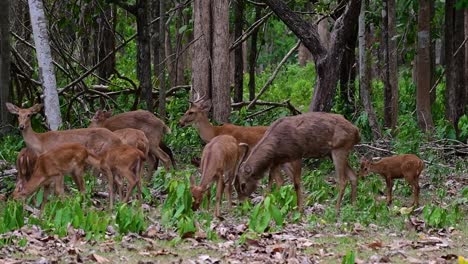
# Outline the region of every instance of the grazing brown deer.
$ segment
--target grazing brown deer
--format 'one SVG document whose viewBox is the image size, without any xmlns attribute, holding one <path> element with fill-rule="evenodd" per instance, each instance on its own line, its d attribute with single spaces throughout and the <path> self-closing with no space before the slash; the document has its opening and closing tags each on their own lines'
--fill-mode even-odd
<svg viewBox="0 0 468 264">
<path fill-rule="evenodd" d="M 353 148 L 360 140 L 359 130 L 341 115 L 318 112 L 311 112 L 295 116 L 285 117 L 281 118 L 274 122 L 266 132 L 262 138 L 252 150 L 244 162 L 241 164 L 238 175 L 241 189 L 246 195 L 254 189 L 263 172 L 273 164 L 279 164 L 303 158 L 318 158 L 327 156 L 331 156 L 336 170 L 340 189 L 336 206 L 336 212 L 339 213 L 342 199 L 348 180 L 350 180 L 352 189 L 351 196 L 353 204 L 356 198 L 357 178 L 355 173 L 349 165 L 347 159 L 350 152 Z M 299 191 L 297 194 L 298 200 L 302 202 L 302 195 Z"/>
<path fill-rule="evenodd" d="M 9 112 L 18 116 L 19 129 L 20 129 L 27 147 L 29 149 L 36 155 L 42 154 L 60 145 L 67 143 L 81 143 L 90 153 L 98 156 L 111 146 L 122 144 L 118 136 L 107 129 L 101 128 L 89 128 L 75 129 L 60 131 L 50 131 L 43 133 L 36 133 L 31 126 L 31 119 L 33 115 L 41 110 L 42 106 L 41 104 L 36 104 L 30 108 L 22 109 L 10 103 L 6 103 L 6 106 Z M 61 192 L 63 193 L 63 177 L 55 177 L 55 188 L 62 188 Z"/>
<path fill-rule="evenodd" d="M 200 185 L 196 186 L 193 174 L 190 178 L 192 195 L 194 199 L 193 207 L 194 211 L 198 209 L 203 197 L 204 193 L 208 191 L 208 197 L 209 195 L 209 188 L 213 182 L 217 182 L 216 204 L 215 211 L 215 216 L 220 218 L 220 206 L 224 189 L 226 190 L 226 194 L 228 201 L 228 206 L 231 207 L 232 202 L 231 200 L 232 186 L 239 164 L 248 150 L 248 145 L 244 143 L 240 143 L 233 137 L 229 135 L 221 135 L 213 138 L 205 147 L 202 154 L 201 163 L 201 173 L 202 175 Z"/>
<path fill-rule="evenodd" d="M 170 128 L 165 125 L 163 121 L 162 121 L 149 111 L 141 110 L 133 111 L 119 114 L 112 116 L 112 113 L 106 111 L 98 110 L 91 120 L 89 127 L 102 127 L 113 131 L 126 128 L 131 128 L 143 131 L 149 142 L 149 146 L 150 146 L 148 158 L 149 168 L 149 175 L 152 176 L 154 171 L 157 166 L 157 160 L 161 159 L 166 169 L 169 170 L 171 163 L 175 169 L 175 162 L 171 150 L 163 144 L 162 139 L 165 134 L 170 133 Z"/>
<path fill-rule="evenodd" d="M 190 107 L 181 118 L 178 123 L 182 127 L 186 127 L 189 125 L 193 125 L 197 130 L 200 136 L 205 143 L 208 143 L 213 138 L 219 135 L 230 135 L 237 139 L 239 142 L 246 143 L 251 150 L 260 140 L 268 128 L 267 126 L 239 126 L 227 123 L 220 126 L 214 126 L 210 123 L 207 115 L 211 107 L 211 101 L 200 98 L 190 103 Z M 301 159 L 284 164 L 271 166 L 270 170 L 268 187 L 271 189 L 274 179 L 279 188 L 283 183 L 284 181 L 280 173 L 280 168 L 282 168 L 293 182 L 296 189 L 301 187 L 296 184 L 300 181 L 301 171 Z M 238 192 L 239 198 L 245 198 L 242 193 Z M 235 188 L 238 189 L 237 183 Z"/>
<path fill-rule="evenodd" d="M 411 154 L 404 154 L 383 158 L 376 162 L 369 161 L 365 157 L 361 158 L 361 163 L 360 170 L 358 174 L 361 177 L 367 176 L 370 173 L 375 173 L 379 174 L 385 178 L 387 191 L 387 203 L 389 206 L 392 202 L 392 192 L 394 179 L 404 178 L 412 187 L 413 193 L 413 206 L 419 206 L 419 195 L 420 191 L 419 182 L 419 177 L 425 166 L 423 161 L 415 155 Z"/>
<path fill-rule="evenodd" d="M 138 199 L 141 199 L 141 180 L 142 164 L 145 160 L 145 156 L 144 153 L 136 148 L 126 144 L 122 144 L 111 147 L 98 158 L 98 161 L 94 161 L 93 165 L 101 170 L 106 176 L 108 180 L 109 194 L 110 203 L 108 207 L 112 210 L 114 198 L 113 199 L 114 194 L 113 187 L 114 179 L 127 179 L 128 183 L 128 187 L 126 197 L 124 198 L 124 202 L 128 201 L 134 188 L 136 187 L 138 192 Z M 122 197 L 121 187 L 122 183 L 119 181 L 119 195 Z"/>
<path fill-rule="evenodd" d="M 13 195 L 13 199 L 20 199 L 25 198 L 34 192 L 40 187 L 55 182 L 55 192 L 61 196 L 63 193 L 63 186 L 57 185 L 57 182 L 64 182 L 62 181 L 56 181 L 57 178 L 63 178 L 65 174 L 70 174 L 77 185 L 80 192 L 84 193 L 85 189 L 83 177 L 83 173 L 86 165 L 91 165 L 90 155 L 85 147 L 79 143 L 64 143 L 66 144 L 59 145 L 38 156 L 34 166 L 32 174 L 30 174 L 30 167 L 27 161 L 21 160 L 19 163 L 23 165 L 27 164 L 27 172 L 25 175 L 23 171 L 19 174 L 18 180 L 23 177 L 24 181 L 18 182 Z M 24 170 L 21 165 L 19 171 Z M 23 155 L 20 159 L 25 156 L 23 151 Z M 46 200 L 47 195 L 44 195 Z"/>
</svg>

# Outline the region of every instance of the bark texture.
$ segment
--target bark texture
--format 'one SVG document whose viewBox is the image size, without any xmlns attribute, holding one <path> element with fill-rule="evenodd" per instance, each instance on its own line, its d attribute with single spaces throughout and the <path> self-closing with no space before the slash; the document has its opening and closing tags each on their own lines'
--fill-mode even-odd
<svg viewBox="0 0 468 264">
<path fill-rule="evenodd" d="M 244 74 L 243 47 L 245 45 L 238 45 L 234 52 L 234 102 L 241 102 L 243 99 L 243 72 Z M 235 0 L 234 3 L 234 36 L 236 40 L 242 35 L 243 31 L 244 9 L 244 0 Z"/>
<path fill-rule="evenodd" d="M 213 25 L 213 36 L 212 59 L 212 80 L 213 88 L 212 92 L 213 112 L 213 118 L 219 122 L 228 122 L 230 113 L 230 98 L 229 75 L 229 71 L 226 70 L 229 66 L 229 0 L 217 0 L 212 2 L 212 7 L 213 21 L 217 21 Z"/>
<path fill-rule="evenodd" d="M 430 33 L 430 5 L 429 0 L 419 0 L 418 23 L 418 32 L 417 69 L 417 98 L 416 102 L 418 125 L 422 130 L 427 131 L 433 129 L 433 123 L 432 119 L 430 98 L 431 78 L 431 66 L 430 53 L 431 55 L 430 44 L 431 40 Z"/>
<path fill-rule="evenodd" d="M 0 136 L 8 132 L 7 126 L 12 119 L 6 108 L 5 103 L 10 101 L 10 36 L 9 29 L 10 25 L 9 20 L 10 0 L 4 0 L 0 2 L 0 109 Z"/>
<path fill-rule="evenodd" d="M 31 20 L 38 63 L 40 76 L 44 91 L 44 109 L 47 120 L 48 127 L 52 130 L 57 130 L 62 122 L 60 112 L 60 107 L 56 85 L 56 81 L 54 68 L 52 60 L 52 57 L 47 28 L 47 21 L 44 12 L 43 4 L 41 0 L 28 0 L 29 5 Z"/>
</svg>

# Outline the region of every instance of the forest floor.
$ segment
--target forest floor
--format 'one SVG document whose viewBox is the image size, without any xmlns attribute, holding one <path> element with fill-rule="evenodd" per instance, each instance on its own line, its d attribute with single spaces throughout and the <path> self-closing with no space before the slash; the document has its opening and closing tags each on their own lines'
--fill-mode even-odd
<svg viewBox="0 0 468 264">
<path fill-rule="evenodd" d="M 1 235 L 2 240 L 8 237 L 10 242 L 0 248 L 0 263 L 165 263 L 353 263 L 341 261 L 354 257 L 354 263 L 457 263 L 460 255 L 468 258 L 468 222 L 466 202 L 461 205 L 462 219 L 458 220 L 456 225 L 439 228 L 429 228 L 424 220 L 422 207 L 407 215 L 403 216 L 396 212 L 399 219 L 397 224 L 381 225 L 378 218 L 375 223 L 363 224 L 356 222 L 346 222 L 339 218 L 334 222 L 323 221 L 311 222 L 308 217 L 325 215 L 326 206 L 333 207 L 331 201 L 327 201 L 322 204 L 316 203 L 307 206 L 303 215 L 298 221 L 287 223 L 281 228 L 273 227 L 262 233 L 254 233 L 248 229 L 249 217 L 228 213 L 225 204 L 222 209 L 224 220 L 213 219 L 210 224 L 210 230 L 217 235 L 213 239 L 202 229 L 183 238 L 179 237 L 173 229 L 161 226 L 157 220 L 161 213 L 161 207 L 144 206 L 151 223 L 145 232 L 138 234 L 131 233 L 124 236 L 117 236 L 112 228 L 108 231 L 104 239 L 98 241 L 86 240 L 84 231 L 69 227 L 67 236 L 60 237 L 35 226 L 29 226 Z M 460 198 L 460 193 L 468 184 L 468 173 L 458 173 L 450 176 L 450 180 L 435 186 L 426 179 L 421 183 L 422 189 L 421 205 L 433 204 L 436 190 L 441 187 L 446 190 L 444 200 L 448 202 Z M 411 195 L 402 197 L 397 194 L 394 199 L 410 203 Z M 345 199 L 345 207 L 353 209 Z M 404 207 L 398 207 L 396 211 L 404 210 Z M 386 199 L 381 194 L 377 199 Z"/>
</svg>

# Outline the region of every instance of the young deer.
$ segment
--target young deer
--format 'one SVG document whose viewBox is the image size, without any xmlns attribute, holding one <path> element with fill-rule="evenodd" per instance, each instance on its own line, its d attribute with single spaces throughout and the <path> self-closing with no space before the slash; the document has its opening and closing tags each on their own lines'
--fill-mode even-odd
<svg viewBox="0 0 468 264">
<path fill-rule="evenodd" d="M 219 135 L 230 135 L 237 139 L 239 142 L 246 143 L 251 150 L 260 140 L 268 128 L 267 126 L 239 126 L 227 123 L 220 126 L 214 126 L 210 123 L 207 115 L 211 107 L 211 101 L 200 98 L 193 102 L 190 102 L 190 107 L 179 121 L 179 126 L 186 127 L 192 124 L 197 130 L 200 136 L 205 143 L 207 143 L 215 137 Z M 279 188 L 283 183 L 284 181 L 280 173 L 280 168 L 282 168 L 294 183 L 296 188 L 296 182 L 300 181 L 301 169 L 301 160 L 297 160 L 286 164 L 271 166 L 270 170 L 268 187 L 271 189 L 274 179 Z M 241 199 L 245 198 L 240 192 L 239 194 Z"/>
<path fill-rule="evenodd" d="M 101 128 L 89 128 L 75 129 L 60 131 L 50 131 L 43 133 L 36 133 L 31 126 L 31 118 L 34 114 L 39 112 L 42 108 L 42 104 L 36 104 L 30 108 L 22 109 L 10 103 L 6 103 L 6 106 L 9 112 L 18 116 L 19 129 L 20 129 L 27 147 L 29 149 L 36 155 L 42 154 L 54 148 L 66 143 L 81 143 L 91 154 L 98 155 L 105 151 L 109 147 L 122 144 L 118 136 L 107 129 Z M 63 177 L 55 177 L 55 188 L 63 188 Z M 59 192 L 63 194 L 63 189 Z"/>
<path fill-rule="evenodd" d="M 126 144 L 122 144 L 110 148 L 100 156 L 98 161 L 94 161 L 93 165 L 99 168 L 106 176 L 108 180 L 109 194 L 110 203 L 108 208 L 112 209 L 114 197 L 113 184 L 115 178 L 120 187 L 119 192 L 120 197 L 122 197 L 121 187 L 122 183 L 118 180 L 124 178 L 128 180 L 128 187 L 126 197 L 124 198 L 124 202 L 128 201 L 134 188 L 136 187 L 138 191 L 138 198 L 141 199 L 141 180 L 142 164 L 145 160 L 145 156 L 144 153 L 136 148 Z"/>
<path fill-rule="evenodd" d="M 192 195 L 194 199 L 193 207 L 194 211 L 198 209 L 202 200 L 204 193 L 208 191 L 208 198 L 209 196 L 209 188 L 213 182 L 217 182 L 216 204 L 215 211 L 215 216 L 220 218 L 220 208 L 223 191 L 226 187 L 226 194 L 228 201 L 228 206 L 231 207 L 231 195 L 232 191 L 231 187 L 235 178 L 239 164 L 248 150 L 248 145 L 244 143 L 240 143 L 233 137 L 229 135 L 221 135 L 213 138 L 203 149 L 201 161 L 201 171 L 202 175 L 200 185 L 196 186 L 193 174 L 190 178 Z"/>
<path fill-rule="evenodd" d="M 84 193 L 85 189 L 84 183 L 82 175 L 86 165 L 91 165 L 90 155 L 91 155 L 83 145 L 78 143 L 66 143 L 53 148 L 43 154 L 39 155 L 35 163 L 33 171 L 28 180 L 28 175 L 30 172 L 29 163 L 26 175 L 21 172 L 19 179 L 24 176 L 24 180 L 17 185 L 13 194 L 13 199 L 20 199 L 25 198 L 34 192 L 40 187 L 55 182 L 55 192 L 60 195 L 63 195 L 63 186 L 57 185 L 58 182 L 64 182 L 62 181 L 56 181 L 57 178 L 63 178 L 65 174 L 70 174 L 77 185 L 80 192 Z M 24 164 L 22 160 L 20 164 Z"/>
<path fill-rule="evenodd" d="M 112 113 L 106 111 L 98 110 L 91 120 L 89 127 L 101 127 L 106 128 L 112 131 L 128 128 L 137 129 L 143 131 L 149 142 L 149 146 L 150 146 L 148 158 L 149 168 L 149 175 L 152 176 L 154 171 L 157 166 L 158 159 L 162 160 L 166 169 L 169 170 L 171 163 L 174 169 L 175 167 L 175 162 L 171 151 L 162 141 L 163 136 L 168 133 L 170 133 L 170 128 L 165 125 L 163 121 L 162 121 L 150 112 L 144 110 L 140 110 L 123 113 L 112 116 Z"/>
<path fill-rule="evenodd" d="M 348 180 L 350 180 L 352 189 L 351 198 L 354 204 L 356 197 L 357 179 L 356 175 L 349 165 L 347 159 L 348 155 L 355 145 L 360 141 L 359 130 L 341 115 L 318 112 L 308 112 L 300 115 L 280 118 L 271 125 L 262 138 L 252 150 L 244 162 L 240 166 L 238 175 L 240 184 L 241 191 L 247 195 L 255 189 L 258 180 L 262 177 L 262 173 L 272 164 L 279 164 L 303 158 L 317 158 L 331 156 L 337 173 L 340 189 L 336 206 L 336 212 L 339 213 L 342 199 Z M 302 209 L 302 195 L 300 189 L 300 183 L 296 190 L 298 199 L 298 207 Z"/>
<path fill-rule="evenodd" d="M 412 205 L 417 206 L 419 205 L 419 194 L 420 190 L 419 183 L 419 177 L 425 166 L 423 161 L 415 155 L 411 154 L 404 154 L 383 158 L 376 162 L 370 161 L 365 158 L 361 158 L 361 163 L 360 170 L 358 174 L 361 177 L 367 176 L 370 173 L 375 173 L 379 174 L 385 178 L 387 191 L 387 203 L 389 206 L 392 202 L 392 196 L 393 180 L 395 179 L 404 178 L 412 186 L 413 194 L 413 201 Z"/>
</svg>

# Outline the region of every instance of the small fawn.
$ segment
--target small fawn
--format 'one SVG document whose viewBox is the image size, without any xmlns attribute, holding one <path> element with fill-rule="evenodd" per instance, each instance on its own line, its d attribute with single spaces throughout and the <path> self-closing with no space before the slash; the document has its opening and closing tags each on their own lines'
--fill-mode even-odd
<svg viewBox="0 0 468 264">
<path fill-rule="evenodd" d="M 361 158 L 361 164 L 359 174 L 360 178 L 366 176 L 370 173 L 376 173 L 381 175 L 386 179 L 387 193 L 387 203 L 389 206 L 392 202 L 392 195 L 393 181 L 394 179 L 403 178 L 412 186 L 413 194 L 413 206 L 419 206 L 419 194 L 420 190 L 419 183 L 419 177 L 425 166 L 423 161 L 415 155 L 411 154 L 404 154 L 383 158 L 376 162 L 369 161 L 365 157 Z"/>
<path fill-rule="evenodd" d="M 41 186 L 47 186 L 55 182 L 55 192 L 60 195 L 63 195 L 65 189 L 59 183 L 64 181 L 57 181 L 58 176 L 64 178 L 64 175 L 70 173 L 79 190 L 82 194 L 85 190 L 84 182 L 82 176 L 86 165 L 91 164 L 90 155 L 91 155 L 83 145 L 79 143 L 66 143 L 53 148 L 38 156 L 32 172 L 28 180 L 28 174 L 19 173 L 19 181 L 13 193 L 13 199 L 22 199 L 27 197 L 34 192 Z M 24 164 L 24 160 L 20 160 L 18 164 Z M 24 152 L 20 159 L 25 157 Z M 24 170 L 20 166 L 19 171 Z"/>
<path fill-rule="evenodd" d="M 248 145 L 244 143 L 240 143 L 233 137 L 229 135 L 221 135 L 213 138 L 203 149 L 200 168 L 202 175 L 200 185 L 196 186 L 193 174 L 190 178 L 192 195 L 194 199 L 193 209 L 197 210 L 201 204 L 204 193 L 208 191 L 207 195 L 209 196 L 209 188 L 216 180 L 217 184 L 215 216 L 220 218 L 220 208 L 223 191 L 226 187 L 226 194 L 228 201 L 228 206 L 231 207 L 231 195 L 233 182 L 239 166 L 248 149 Z"/>
</svg>

